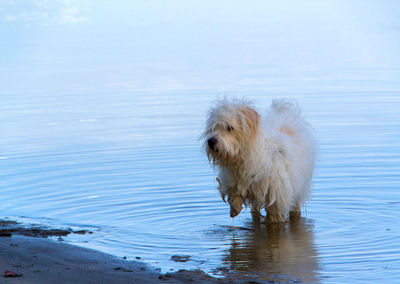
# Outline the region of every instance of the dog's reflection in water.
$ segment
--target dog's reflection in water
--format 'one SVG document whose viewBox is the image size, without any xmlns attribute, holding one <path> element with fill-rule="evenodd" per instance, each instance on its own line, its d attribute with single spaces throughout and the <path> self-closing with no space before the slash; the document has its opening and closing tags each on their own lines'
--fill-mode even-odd
<svg viewBox="0 0 400 284">
<path fill-rule="evenodd" d="M 228 270 L 238 272 L 238 277 L 247 275 L 261 279 L 270 280 L 289 280 L 299 281 L 307 283 L 314 283 L 318 282 L 317 278 L 318 262 L 318 257 L 313 240 L 313 227 L 311 221 L 301 218 L 297 218 L 286 224 L 274 224 L 268 225 L 257 223 L 250 223 L 245 226 L 251 230 L 245 230 L 239 228 L 235 228 L 232 242 L 229 250 L 223 261 Z"/>
</svg>

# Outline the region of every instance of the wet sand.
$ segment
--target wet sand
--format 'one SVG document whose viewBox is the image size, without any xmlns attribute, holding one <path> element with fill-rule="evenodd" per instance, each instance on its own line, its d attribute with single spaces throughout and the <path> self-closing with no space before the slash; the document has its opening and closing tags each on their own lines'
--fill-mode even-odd
<svg viewBox="0 0 400 284">
<path fill-rule="evenodd" d="M 0 221 L 0 264 L 0 284 L 17 283 L 38 283 L 42 284 L 51 283 L 168 283 L 185 283 L 189 282 L 212 283 L 220 283 L 233 282 L 228 279 L 219 279 L 213 278 L 200 271 L 180 271 L 175 273 L 161 274 L 154 269 L 142 263 L 125 260 L 93 250 L 58 242 L 46 237 L 51 236 L 63 236 L 73 233 L 88 233 L 80 231 L 60 230 L 44 228 L 26 228 L 13 221 Z M 5 271 L 10 271 L 23 275 L 19 277 L 4 277 Z"/>
</svg>

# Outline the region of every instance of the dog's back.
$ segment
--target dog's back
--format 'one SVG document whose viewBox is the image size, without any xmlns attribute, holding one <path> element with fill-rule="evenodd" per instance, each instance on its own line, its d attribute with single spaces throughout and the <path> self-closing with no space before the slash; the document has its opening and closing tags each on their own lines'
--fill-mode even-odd
<svg viewBox="0 0 400 284">
<path fill-rule="evenodd" d="M 275 185 L 279 184 L 283 185 L 285 193 L 290 195 L 294 198 L 288 196 L 283 199 L 294 202 L 289 206 L 295 210 L 299 210 L 304 201 L 309 196 L 311 185 L 311 177 L 313 172 L 317 149 L 312 127 L 301 117 L 301 110 L 297 102 L 285 100 L 274 100 L 271 105 L 270 111 L 266 116 L 263 125 L 263 129 L 271 141 L 279 146 L 280 153 L 275 161 L 274 166 L 279 167 L 274 171 L 270 171 L 279 174 L 276 179 Z M 278 196 L 284 192 L 277 193 Z"/>
</svg>

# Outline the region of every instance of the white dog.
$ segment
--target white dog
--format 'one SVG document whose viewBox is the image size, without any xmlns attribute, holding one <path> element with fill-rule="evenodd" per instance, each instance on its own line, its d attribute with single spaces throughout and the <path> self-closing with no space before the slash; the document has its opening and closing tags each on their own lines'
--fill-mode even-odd
<svg viewBox="0 0 400 284">
<path fill-rule="evenodd" d="M 217 102 L 216 106 L 211 109 L 203 135 L 205 151 L 210 161 L 214 166 L 218 166 L 220 171 L 217 179 L 221 196 L 225 202 L 228 196 L 231 218 L 236 216 L 241 212 L 242 205 L 251 206 L 252 219 L 259 220 L 261 216 L 260 209 L 265 208 L 267 215 L 266 221 L 272 223 L 285 222 L 288 215 L 300 216 L 302 205 L 310 193 L 311 183 L 317 147 L 313 135 L 312 127 L 300 116 L 301 110 L 296 103 L 283 100 L 274 100 L 269 111 L 263 120 L 250 103 L 244 100 L 232 100 L 224 99 Z"/>
</svg>

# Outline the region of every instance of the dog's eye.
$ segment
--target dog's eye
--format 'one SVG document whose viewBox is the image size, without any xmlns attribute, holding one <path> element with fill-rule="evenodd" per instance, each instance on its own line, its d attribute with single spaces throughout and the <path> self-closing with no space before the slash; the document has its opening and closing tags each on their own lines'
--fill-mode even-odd
<svg viewBox="0 0 400 284">
<path fill-rule="evenodd" d="M 233 127 L 229 125 L 227 125 L 226 128 L 227 131 L 229 132 L 233 130 Z"/>
</svg>

